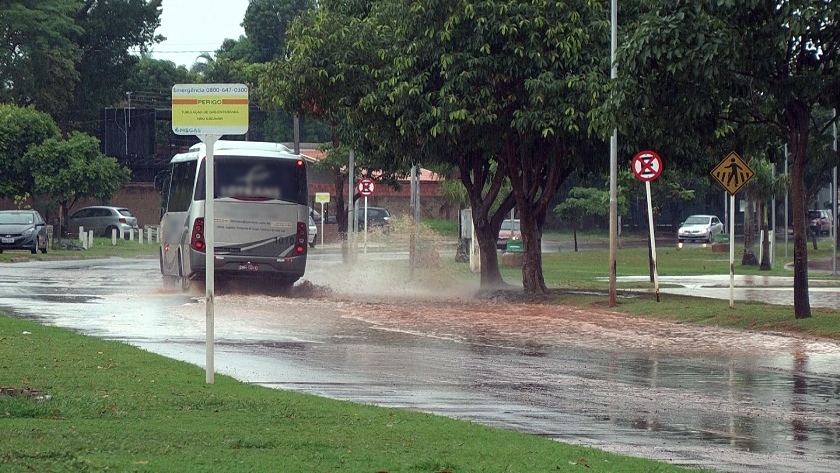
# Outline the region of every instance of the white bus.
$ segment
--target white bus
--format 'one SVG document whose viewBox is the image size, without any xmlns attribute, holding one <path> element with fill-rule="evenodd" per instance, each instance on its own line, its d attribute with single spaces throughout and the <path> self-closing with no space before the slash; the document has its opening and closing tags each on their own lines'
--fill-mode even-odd
<svg viewBox="0 0 840 473">
<path fill-rule="evenodd" d="M 215 272 L 217 280 L 227 278 L 271 278 L 279 288 L 288 288 L 304 275 L 307 257 L 308 230 L 307 173 L 305 160 L 280 143 L 225 141 L 215 142 L 214 153 L 215 172 L 214 229 Z M 187 151 L 172 158 L 168 175 L 161 186 L 160 268 L 165 284 L 179 284 L 185 292 L 193 280 L 204 280 L 206 243 L 204 237 L 205 181 L 206 145 L 200 142 Z"/>
</svg>

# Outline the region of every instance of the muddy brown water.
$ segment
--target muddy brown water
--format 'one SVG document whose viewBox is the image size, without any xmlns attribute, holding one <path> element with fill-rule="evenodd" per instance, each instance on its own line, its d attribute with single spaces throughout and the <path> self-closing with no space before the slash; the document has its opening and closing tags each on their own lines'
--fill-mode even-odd
<svg viewBox="0 0 840 473">
<path fill-rule="evenodd" d="M 600 308 L 577 309 L 471 298 L 474 288 L 447 274 L 421 290 L 388 271 L 394 266 L 374 261 L 348 269 L 329 258 L 313 258 L 306 283 L 295 293 L 283 297 L 235 290 L 216 296 L 215 370 L 252 383 L 366 403 L 424 411 L 677 464 L 725 471 L 836 472 L 840 463 L 840 344 L 832 341 L 684 325 L 622 316 Z M 14 314 L 104 338 L 119 340 L 204 367 L 205 310 L 202 293 L 183 294 L 160 287 L 156 261 L 113 259 L 82 262 L 44 262 L 3 265 L 0 275 L 0 308 Z"/>
</svg>

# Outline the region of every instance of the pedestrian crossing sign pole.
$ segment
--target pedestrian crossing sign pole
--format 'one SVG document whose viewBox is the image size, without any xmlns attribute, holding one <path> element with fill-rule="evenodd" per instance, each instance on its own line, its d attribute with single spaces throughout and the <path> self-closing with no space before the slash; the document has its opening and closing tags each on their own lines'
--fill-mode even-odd
<svg viewBox="0 0 840 473">
<path fill-rule="evenodd" d="M 711 170 L 711 176 L 730 194 L 729 243 L 730 265 L 730 299 L 729 304 L 730 308 L 734 308 L 734 247 L 735 195 L 755 174 L 746 162 L 745 163 L 736 152 L 732 151 L 716 166 Z"/>
</svg>

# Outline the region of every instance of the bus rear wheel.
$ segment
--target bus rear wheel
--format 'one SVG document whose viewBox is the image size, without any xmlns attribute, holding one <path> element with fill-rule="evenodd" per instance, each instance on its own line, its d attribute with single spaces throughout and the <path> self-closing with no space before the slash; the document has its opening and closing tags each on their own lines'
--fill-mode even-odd
<svg viewBox="0 0 840 473">
<path fill-rule="evenodd" d="M 189 276 L 185 274 L 184 268 L 181 255 L 179 253 L 178 260 L 178 282 L 180 285 L 181 292 L 185 292 L 189 291 L 192 282 Z"/>
</svg>

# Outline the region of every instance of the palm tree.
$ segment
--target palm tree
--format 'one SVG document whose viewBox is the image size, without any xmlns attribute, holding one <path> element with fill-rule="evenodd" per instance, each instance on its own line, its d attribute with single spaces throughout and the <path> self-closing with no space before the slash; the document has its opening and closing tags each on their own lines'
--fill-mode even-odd
<svg viewBox="0 0 840 473">
<path fill-rule="evenodd" d="M 759 263 L 752 249 L 755 232 L 753 228 L 754 219 L 763 232 L 762 244 L 762 259 L 760 263 L 760 270 L 771 270 L 770 257 L 767 202 L 773 198 L 783 195 L 786 188 L 786 180 L 784 175 L 773 176 L 772 164 L 764 157 L 750 159 L 749 164 L 754 173 L 753 178 L 744 186 L 747 203 L 747 211 L 745 211 L 745 227 L 744 252 L 741 265 L 755 265 Z M 752 215 L 752 209 L 756 210 L 754 218 Z"/>
</svg>

